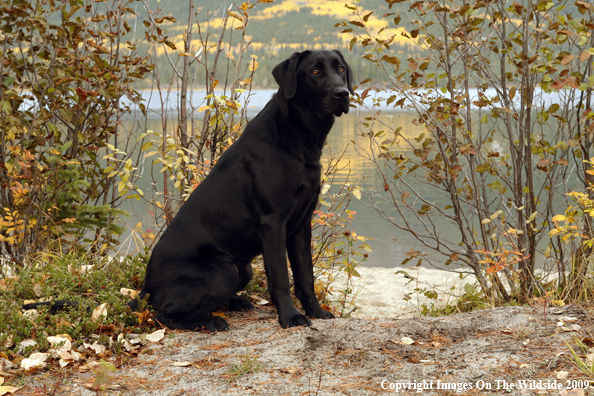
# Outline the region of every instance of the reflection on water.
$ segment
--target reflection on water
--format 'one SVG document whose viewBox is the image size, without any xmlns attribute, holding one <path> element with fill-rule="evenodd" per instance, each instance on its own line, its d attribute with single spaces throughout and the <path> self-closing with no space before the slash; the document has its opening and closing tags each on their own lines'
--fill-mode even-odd
<svg viewBox="0 0 594 396">
<path fill-rule="evenodd" d="M 349 181 L 370 191 L 383 185 L 373 162 L 365 158 L 360 154 L 368 151 L 368 139 L 362 136 L 359 128 L 360 116 L 355 112 L 338 117 L 327 141 L 327 145 L 322 162 L 324 166 L 328 163 L 329 158 L 343 152 L 344 154 L 339 161 L 340 169 L 334 182 L 339 183 Z M 361 202 L 354 198 L 351 201 L 351 209 L 357 212 L 350 228 L 358 234 L 375 239 L 369 243 L 375 249 L 364 265 L 378 267 L 395 267 L 405 259 L 405 251 L 411 248 L 417 248 L 422 251 L 415 239 L 406 233 L 400 232 L 392 225 L 380 217 L 367 198 L 363 197 Z M 158 227 L 153 221 L 151 209 L 142 201 L 127 200 L 123 209 L 133 214 L 127 220 L 130 229 L 141 220 L 144 230 Z M 402 125 L 404 134 L 411 136 L 418 136 L 423 129 L 412 124 L 414 116 L 407 114 L 391 114 L 382 117 L 382 121 L 389 124 L 394 129 Z M 157 187 L 161 190 L 162 176 L 159 172 L 161 166 L 155 166 L 152 173 L 156 176 L 155 180 L 151 179 L 150 160 L 145 163 L 144 175 L 138 183 L 139 187 L 148 195 L 155 189 L 152 183 L 156 182 Z M 162 129 L 160 120 L 148 120 L 147 129 L 158 131 Z M 389 214 L 395 210 L 388 205 L 383 205 L 384 210 Z M 175 126 L 170 122 L 168 127 L 172 130 Z M 436 192 L 426 191 L 429 196 Z"/>
<path fill-rule="evenodd" d="M 395 218 L 397 214 L 395 208 L 387 203 L 382 203 L 378 196 L 386 194 L 383 187 L 384 184 L 375 164 L 369 159 L 371 151 L 369 145 L 369 139 L 363 135 L 361 124 L 363 116 L 354 112 L 337 118 L 335 125 L 328 138 L 327 143 L 328 147 L 322 161 L 326 166 L 331 152 L 346 152 L 340 161 L 341 169 L 334 182 L 344 182 L 348 177 L 350 182 L 358 185 L 377 198 L 373 201 L 389 216 Z M 406 257 L 406 253 L 410 248 L 428 253 L 413 236 L 398 229 L 380 216 L 374 207 L 367 194 L 362 200 L 352 199 L 350 209 L 358 211 L 352 223 L 352 229 L 358 234 L 375 239 L 369 243 L 375 249 L 365 264 L 367 266 L 396 268 Z M 404 113 L 383 114 L 380 119 L 384 124 L 373 125 L 372 128 L 376 133 L 383 130 L 396 130 L 401 127 L 401 135 L 408 138 L 416 137 L 424 132 L 424 128 L 413 123 L 415 115 Z M 414 186 L 428 201 L 435 201 L 439 199 L 437 189 L 423 183 Z M 436 257 L 426 256 L 425 261 L 433 262 L 437 265 L 446 260 Z M 444 222 L 436 231 L 441 234 L 448 229 Z"/>
</svg>

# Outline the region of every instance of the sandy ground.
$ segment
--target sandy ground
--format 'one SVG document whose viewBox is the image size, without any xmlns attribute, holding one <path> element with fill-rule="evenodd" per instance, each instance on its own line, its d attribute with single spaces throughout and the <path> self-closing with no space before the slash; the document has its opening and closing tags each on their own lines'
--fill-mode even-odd
<svg viewBox="0 0 594 396">
<path fill-rule="evenodd" d="M 419 314 L 422 304 L 430 305 L 432 303 L 440 306 L 455 302 L 463 292 L 463 286 L 467 283 L 473 284 L 476 280 L 474 276 L 464 275 L 462 280 L 459 273 L 421 267 L 378 268 L 360 267 L 356 269 L 362 278 L 355 278 L 354 290 L 356 294 L 355 301 L 357 308 L 351 315 L 357 318 L 398 318 L 415 316 Z M 436 291 L 438 295 L 438 299 L 429 299 L 421 293 L 417 293 L 415 289 L 429 290 Z M 336 285 L 339 286 L 343 283 L 339 280 Z M 405 299 L 408 295 L 409 300 Z"/>
<path fill-rule="evenodd" d="M 420 317 L 397 320 L 347 319 L 315 320 L 312 327 L 280 329 L 274 307 L 265 306 L 246 313 L 227 313 L 231 331 L 215 333 L 168 332 L 161 341 L 147 346 L 138 356 L 122 362 L 105 394 L 122 395 L 358 395 L 397 394 L 446 395 L 502 394 L 583 395 L 585 391 L 578 389 L 570 392 L 565 388 L 572 383 L 581 388 L 589 378 L 578 370 L 572 361 L 566 341 L 573 345 L 575 339 L 587 340 L 591 326 L 589 313 L 575 305 L 559 308 L 505 307 L 437 318 Z M 94 377 L 90 372 L 64 371 L 54 369 L 38 373 L 17 395 L 95 395 L 87 388 Z M 561 387 L 553 391 L 537 389 L 545 387 Z M 520 386 L 532 388 L 520 391 Z"/>
<path fill-rule="evenodd" d="M 131 353 L 109 358 L 117 367 L 104 394 L 149 396 L 192 395 L 349 395 L 412 394 L 431 395 L 522 394 L 576 396 L 588 394 L 590 376 L 579 371 L 568 346 L 580 340 L 594 347 L 590 312 L 577 306 L 555 307 L 504 307 L 436 318 L 414 316 L 422 304 L 446 304 L 462 293 L 464 283 L 474 283 L 474 278 L 459 279 L 459 275 L 423 268 L 405 269 L 406 274 L 396 273 L 396 269 L 360 268 L 361 277 L 355 284 L 357 308 L 352 319 L 315 320 L 312 327 L 281 329 L 273 305 L 257 306 L 255 310 L 243 313 L 225 312 L 231 328 L 228 332 L 210 333 L 167 331 L 163 339 Z M 25 376 L 24 385 L 16 394 L 25 395 L 96 395 L 90 388 L 98 374 L 83 368 L 96 363 L 96 358 L 60 369 L 55 364 L 34 374 Z M 414 290 L 437 290 L 438 299 L 427 299 Z"/>
</svg>

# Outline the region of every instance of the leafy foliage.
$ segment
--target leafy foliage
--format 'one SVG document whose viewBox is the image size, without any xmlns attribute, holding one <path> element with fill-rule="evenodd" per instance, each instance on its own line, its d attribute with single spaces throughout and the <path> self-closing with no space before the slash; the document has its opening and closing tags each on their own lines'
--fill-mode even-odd
<svg viewBox="0 0 594 396">
<path fill-rule="evenodd" d="M 126 141 L 124 134 L 118 133 L 121 117 L 128 109 L 123 103 L 123 99 L 138 103 L 141 96 L 130 87 L 136 81 L 145 77 L 152 69 L 146 58 L 136 55 L 134 43 L 122 41 L 124 32 L 131 32 L 132 28 L 125 17 L 133 12 L 128 2 L 90 2 L 85 6 L 82 1 L 54 2 L 0 1 L 0 83 L 0 203 L 4 210 L 0 232 L 0 251 L 21 263 L 28 254 L 45 249 L 63 251 L 80 247 L 88 231 L 95 231 L 86 241 L 94 244 L 96 250 L 105 250 L 117 243 L 113 236 L 121 233 L 121 228 L 112 225 L 114 218 L 122 213 L 115 209 L 122 198 L 114 193 L 114 182 L 101 171 L 106 167 L 99 154 L 110 141 L 116 146 Z"/>
<path fill-rule="evenodd" d="M 361 11 L 357 2 L 347 6 L 354 17 L 340 25 L 351 38 L 351 44 L 366 48 L 364 58 L 382 70 L 389 82 L 380 88 L 380 82 L 360 93 L 361 100 L 376 93 L 373 104 L 411 111 L 418 116 L 414 123 L 424 130 L 415 136 L 382 122 L 375 111 L 364 119 L 365 134 L 369 139 L 368 158 L 375 162 L 384 182 L 384 202 L 397 208 L 399 219 L 384 217 L 400 229 L 412 233 L 423 246 L 446 258 L 446 264 L 459 263 L 470 267 L 483 290 L 493 303 L 510 302 L 516 296 L 522 301 L 543 293 L 543 286 L 536 274 L 537 255 L 544 253 L 555 207 L 566 199 L 564 193 L 577 181 L 586 187 L 591 177 L 580 160 L 591 157 L 592 143 L 590 113 L 592 90 L 591 79 L 593 38 L 591 26 L 593 7 L 585 3 L 530 1 L 460 2 L 454 0 L 417 2 L 389 1 L 392 11 L 382 16 L 398 26 L 406 17 L 415 29 L 401 33 L 420 49 L 420 56 L 413 54 L 404 59 L 396 55 L 393 45 L 397 35 L 381 38 L 369 26 L 369 13 Z M 569 262 L 567 252 L 558 239 L 551 241 L 550 257 L 561 283 Z M 438 233 L 436 225 L 439 221 L 455 232 Z M 582 233 L 592 235 L 590 221 L 585 221 Z M 427 190 L 416 188 L 412 179 L 426 185 Z M 425 194 L 429 190 L 437 191 L 435 199 Z M 578 271 L 583 274 L 585 265 L 580 265 Z"/>
<path fill-rule="evenodd" d="M 91 336 L 98 332 L 105 334 L 111 331 L 121 331 L 125 328 L 132 332 L 140 331 L 138 316 L 133 313 L 127 305 L 131 297 L 120 293 L 120 289 L 139 289 L 143 280 L 148 256 L 144 254 L 116 259 L 90 258 L 75 253 L 61 256 L 46 256 L 22 270 L 20 274 L 0 280 L 0 309 L 3 319 L 0 323 L 0 351 L 17 351 L 22 340 L 33 339 L 37 344 L 34 350 L 45 351 L 49 345 L 46 337 L 66 334 L 78 342 L 91 340 Z M 40 308 L 36 314 L 22 315 L 21 308 L 24 301 L 53 301 L 57 299 L 75 301 L 79 306 L 50 315 L 47 307 Z M 107 315 L 100 320 L 93 320 L 93 312 L 96 307 L 106 302 Z M 26 355 L 30 349 L 21 351 L 20 355 Z M 105 347 L 116 348 L 108 343 Z"/>
</svg>

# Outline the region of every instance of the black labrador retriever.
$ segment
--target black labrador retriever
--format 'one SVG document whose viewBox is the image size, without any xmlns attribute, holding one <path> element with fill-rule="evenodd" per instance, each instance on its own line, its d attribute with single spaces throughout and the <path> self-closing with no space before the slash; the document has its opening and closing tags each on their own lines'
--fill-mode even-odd
<svg viewBox="0 0 594 396">
<path fill-rule="evenodd" d="M 205 180 L 197 187 L 172 221 L 153 250 L 146 272 L 145 283 L 139 298 L 149 293 L 149 301 L 158 313 L 155 320 L 172 329 L 207 330 L 226 330 L 229 326 L 225 320 L 211 314 L 228 303 L 231 310 L 253 309 L 249 299 L 235 295 L 248 284 L 252 274 L 251 260 L 257 255 L 263 253 L 271 298 L 277 309 L 282 328 L 312 324 L 308 318 L 333 318 L 332 314 L 322 309 L 315 296 L 311 251 L 311 219 L 318 200 L 321 172 L 320 156 L 328 134 L 336 117 L 349 112 L 349 94 L 353 93 L 351 69 L 339 51 L 320 50 L 295 53 L 271 71 L 280 88 L 259 114 L 249 123 L 240 138 L 226 150 Z M 287 252 L 294 276 L 295 292 L 307 316 L 300 313 L 292 303 L 287 263 Z M 134 310 L 138 307 L 138 300 L 129 303 Z"/>
</svg>

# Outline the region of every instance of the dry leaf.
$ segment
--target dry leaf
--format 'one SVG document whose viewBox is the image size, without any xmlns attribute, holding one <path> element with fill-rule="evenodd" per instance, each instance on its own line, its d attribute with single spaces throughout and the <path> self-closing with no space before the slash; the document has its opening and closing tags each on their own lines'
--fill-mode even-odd
<svg viewBox="0 0 594 396">
<path fill-rule="evenodd" d="M 215 316 L 221 317 L 221 318 L 225 319 L 227 318 L 225 314 L 222 312 L 213 312 L 212 315 Z"/>
<path fill-rule="evenodd" d="M 83 345 L 85 348 L 93 350 L 96 354 L 100 354 L 104 353 L 106 349 L 105 346 L 104 346 L 100 344 L 99 345 L 97 341 L 93 344 L 92 345 L 85 342 L 84 341 Z"/>
<path fill-rule="evenodd" d="M 22 341 L 21 341 L 15 352 L 18 354 L 21 354 L 27 346 L 28 347 L 37 345 L 37 342 L 31 339 L 27 339 Z"/>
<path fill-rule="evenodd" d="M 107 317 L 107 303 L 103 303 L 94 309 L 92 315 L 92 320 L 95 322 L 99 321 L 103 316 L 103 318 Z"/>
<path fill-rule="evenodd" d="M 12 369 L 16 367 L 16 366 L 14 363 L 7 359 L 3 357 L 1 358 L 0 359 L 0 372 L 7 369 Z"/>
<path fill-rule="evenodd" d="M 2 290 L 6 291 L 12 288 L 12 284 L 17 281 L 18 281 L 19 277 L 17 276 L 10 276 L 4 279 L 0 279 L 0 290 Z"/>
<path fill-rule="evenodd" d="M 165 333 L 165 329 L 160 329 L 162 330 L 158 330 L 146 336 L 146 339 L 151 342 L 155 343 L 161 341 L 164 337 Z"/>
<path fill-rule="evenodd" d="M 20 389 L 20 387 L 6 386 L 0 386 L 0 396 L 13 393 Z"/>
<path fill-rule="evenodd" d="M 12 335 L 8 335 L 3 344 L 2 343 L 2 347 L 7 349 L 12 347 L 13 345 L 12 339 Z M 0 334 L 0 338 L 1 337 L 5 334 Z"/>
<path fill-rule="evenodd" d="M 180 362 L 173 362 L 173 366 L 180 367 L 186 367 L 191 365 L 192 363 L 187 361 L 184 361 Z"/>
<path fill-rule="evenodd" d="M 39 368 L 45 366 L 45 362 L 49 356 L 49 354 L 45 353 L 41 353 L 37 352 L 39 353 L 34 353 L 28 358 L 22 360 L 21 363 L 21 367 L 26 370 L 30 370 L 32 368 Z"/>
<path fill-rule="evenodd" d="M 121 295 L 128 296 L 133 299 L 137 297 L 139 293 L 136 290 L 124 288 L 121 288 L 119 292 L 120 292 Z"/>
<path fill-rule="evenodd" d="M 269 304 L 269 301 L 260 297 L 256 295 L 249 296 L 252 301 L 258 305 L 265 305 Z"/>
<path fill-rule="evenodd" d="M 47 337 L 47 341 L 58 351 L 66 351 L 70 350 L 72 346 L 70 340 L 67 339 L 62 337 L 57 336 L 51 337 Z"/>
<path fill-rule="evenodd" d="M 565 371 L 560 371 L 556 372 L 556 378 L 560 380 L 564 380 L 568 378 L 569 373 Z"/>
<path fill-rule="evenodd" d="M 401 340 L 404 345 L 412 345 L 414 342 L 415 341 L 408 337 L 402 337 Z"/>
</svg>

